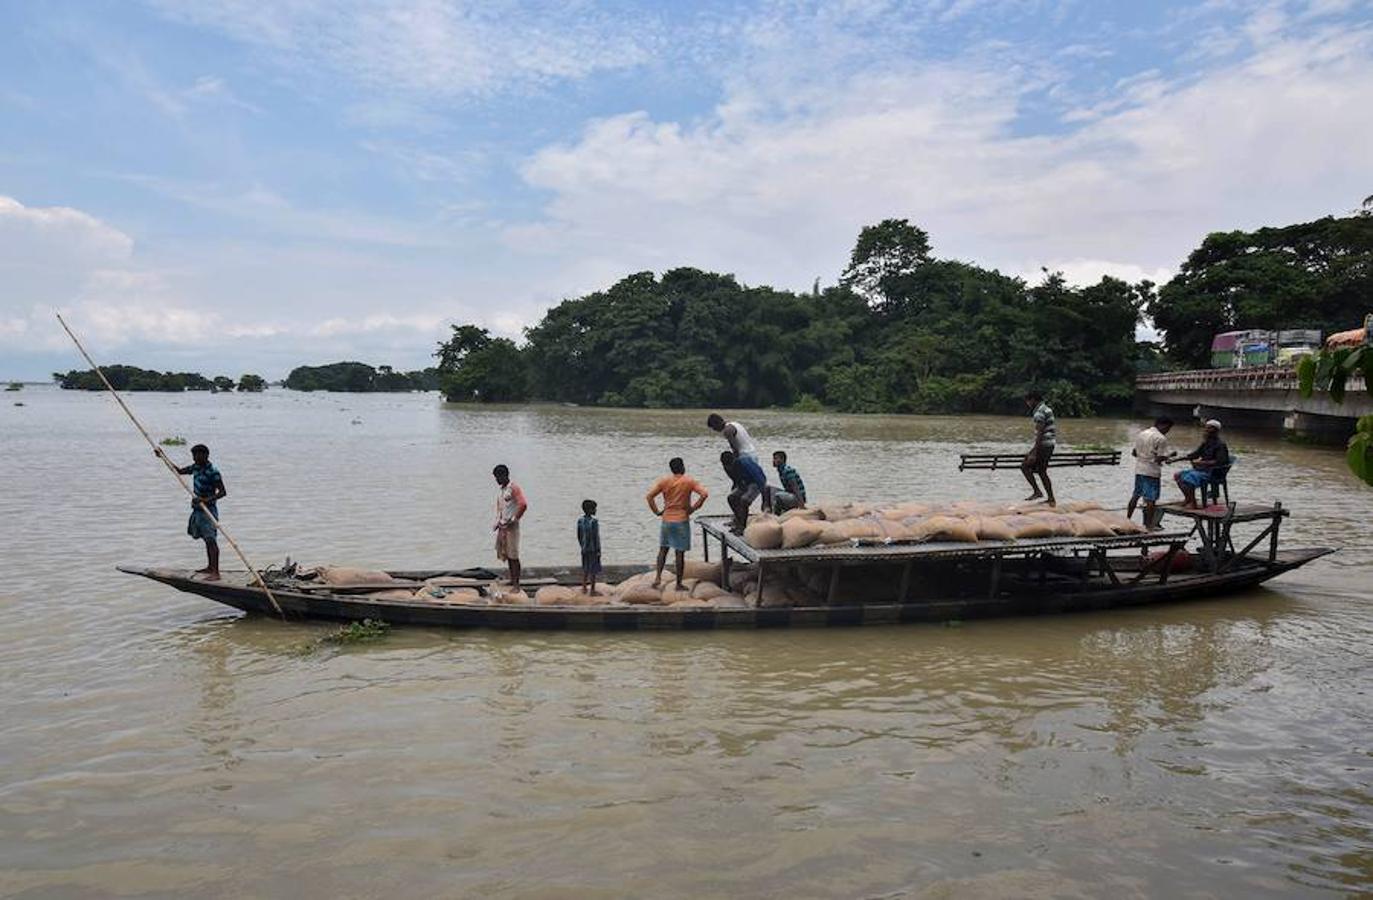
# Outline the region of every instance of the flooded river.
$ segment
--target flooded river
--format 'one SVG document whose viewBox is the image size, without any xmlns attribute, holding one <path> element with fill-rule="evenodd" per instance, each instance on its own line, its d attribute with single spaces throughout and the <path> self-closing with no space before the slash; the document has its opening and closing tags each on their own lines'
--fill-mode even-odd
<svg viewBox="0 0 1373 900">
<path fill-rule="evenodd" d="M 746 633 L 532 634 L 400 629 L 372 646 L 319 644 L 329 627 L 244 618 L 211 602 L 112 571 L 117 563 L 200 565 L 204 554 L 184 533 L 187 502 L 106 396 L 29 388 L 0 405 L 0 894 L 23 897 L 460 896 L 1310 896 L 1373 891 L 1373 605 L 1373 493 L 1347 474 L 1340 454 L 1234 432 L 1233 496 L 1283 500 L 1296 511 L 1284 532 L 1291 546 L 1337 544 L 1343 551 L 1251 593 L 1205 602 L 1101 614 L 932 626 Z M 259 566 L 282 558 L 396 567 L 490 565 L 491 466 L 505 461 L 531 498 L 522 554 L 528 564 L 575 561 L 574 523 L 584 496 L 599 500 L 606 562 L 648 562 L 656 541 L 642 494 L 674 454 L 714 490 L 707 510 L 724 511 L 717 441 L 694 412 L 447 408 L 432 395 L 309 395 L 276 390 L 260 395 L 136 395 L 131 399 L 155 435 L 207 442 L 226 479 L 225 522 Z M 1026 488 L 1017 473 L 958 473 L 958 451 L 1022 447 L 1028 422 L 994 417 L 856 417 L 760 411 L 744 418 L 765 450 L 786 449 L 816 498 L 1020 498 Z M 1056 470 L 1061 496 L 1124 503 L 1131 469 Z M 1062 420 L 1060 444 L 1128 446 L 1132 422 Z"/>
</svg>

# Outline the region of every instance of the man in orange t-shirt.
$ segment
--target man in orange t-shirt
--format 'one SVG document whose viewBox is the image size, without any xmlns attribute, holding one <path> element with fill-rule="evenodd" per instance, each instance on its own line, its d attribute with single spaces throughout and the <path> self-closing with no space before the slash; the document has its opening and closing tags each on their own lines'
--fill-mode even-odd
<svg viewBox="0 0 1373 900">
<path fill-rule="evenodd" d="M 682 458 L 672 458 L 668 464 L 672 474 L 658 479 L 646 496 L 647 503 L 655 515 L 661 517 L 660 530 L 660 544 L 657 560 L 654 587 L 660 586 L 668 549 L 675 550 L 676 588 L 683 589 L 685 553 L 690 549 L 691 539 L 690 516 L 701 508 L 708 497 L 708 491 L 696 480 L 686 476 Z M 656 501 L 661 494 L 664 507 L 659 508 Z"/>
</svg>

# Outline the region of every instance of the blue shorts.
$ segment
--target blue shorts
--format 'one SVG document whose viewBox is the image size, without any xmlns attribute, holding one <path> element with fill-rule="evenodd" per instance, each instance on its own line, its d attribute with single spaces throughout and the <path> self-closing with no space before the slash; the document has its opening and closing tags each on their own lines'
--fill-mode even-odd
<svg viewBox="0 0 1373 900">
<path fill-rule="evenodd" d="M 741 472 L 744 476 L 744 481 L 758 485 L 760 492 L 767 484 L 767 478 L 761 467 L 755 458 L 748 456 L 740 456 L 737 461 Z"/>
<path fill-rule="evenodd" d="M 1210 483 L 1211 479 L 1211 474 L 1209 471 L 1197 469 L 1191 469 L 1181 473 L 1180 478 L 1183 483 L 1195 488 L 1200 488 Z"/>
<path fill-rule="evenodd" d="M 1147 501 L 1153 502 L 1159 500 L 1161 489 L 1161 477 L 1136 474 L 1134 485 L 1134 496 L 1139 497 Z"/>
<path fill-rule="evenodd" d="M 671 522 L 664 521 L 660 523 L 660 547 L 683 552 L 689 551 L 691 547 L 691 525 L 689 521 Z"/>
<path fill-rule="evenodd" d="M 201 539 L 213 542 L 217 540 L 217 529 L 214 522 L 198 503 L 193 507 L 187 526 L 187 534 L 194 539 Z M 209 508 L 212 515 L 217 519 L 218 513 L 216 505 L 210 503 Z"/>
</svg>

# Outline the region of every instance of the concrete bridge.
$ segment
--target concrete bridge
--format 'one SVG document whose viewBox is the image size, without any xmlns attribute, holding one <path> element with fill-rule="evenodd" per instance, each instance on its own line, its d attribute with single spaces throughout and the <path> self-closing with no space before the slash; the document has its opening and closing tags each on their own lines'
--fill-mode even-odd
<svg viewBox="0 0 1373 900">
<path fill-rule="evenodd" d="M 1248 428 L 1278 430 L 1318 440 L 1339 441 L 1352 434 L 1356 418 L 1373 413 L 1373 396 L 1368 393 L 1362 378 L 1352 378 L 1347 382 L 1344 403 L 1338 404 L 1319 391 L 1309 398 L 1301 397 L 1296 370 L 1285 366 L 1263 366 L 1247 368 L 1200 370 L 1141 375 L 1136 381 L 1136 404 L 1144 412 L 1154 415 L 1167 414 L 1182 421 L 1192 417 L 1217 418 L 1225 424 Z"/>
</svg>

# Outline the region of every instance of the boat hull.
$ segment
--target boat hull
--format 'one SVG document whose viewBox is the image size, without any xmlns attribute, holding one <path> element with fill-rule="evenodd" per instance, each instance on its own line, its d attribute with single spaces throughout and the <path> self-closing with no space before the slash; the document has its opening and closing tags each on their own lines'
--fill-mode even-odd
<svg viewBox="0 0 1373 900">
<path fill-rule="evenodd" d="M 1251 588 L 1334 551 L 1324 548 L 1285 550 L 1272 558 L 1244 558 L 1224 572 L 1180 575 L 1163 582 L 1085 585 L 1080 589 L 1050 588 L 979 598 L 921 599 L 903 603 L 851 603 L 783 608 L 703 609 L 642 606 L 586 607 L 552 607 L 529 605 L 473 606 L 279 590 L 272 591 L 287 620 L 358 621 L 368 619 L 409 626 L 535 630 L 595 630 L 610 631 L 707 630 L 732 628 L 828 627 L 950 621 L 998 617 L 1078 613 L 1218 597 Z M 184 570 L 120 566 L 120 571 L 146 577 L 247 613 L 276 615 L 260 588 L 234 582 L 234 573 L 225 573 L 226 581 L 200 581 Z M 564 570 L 547 570 L 554 578 L 568 573 Z M 540 570 L 530 570 L 529 577 L 537 577 Z"/>
</svg>

